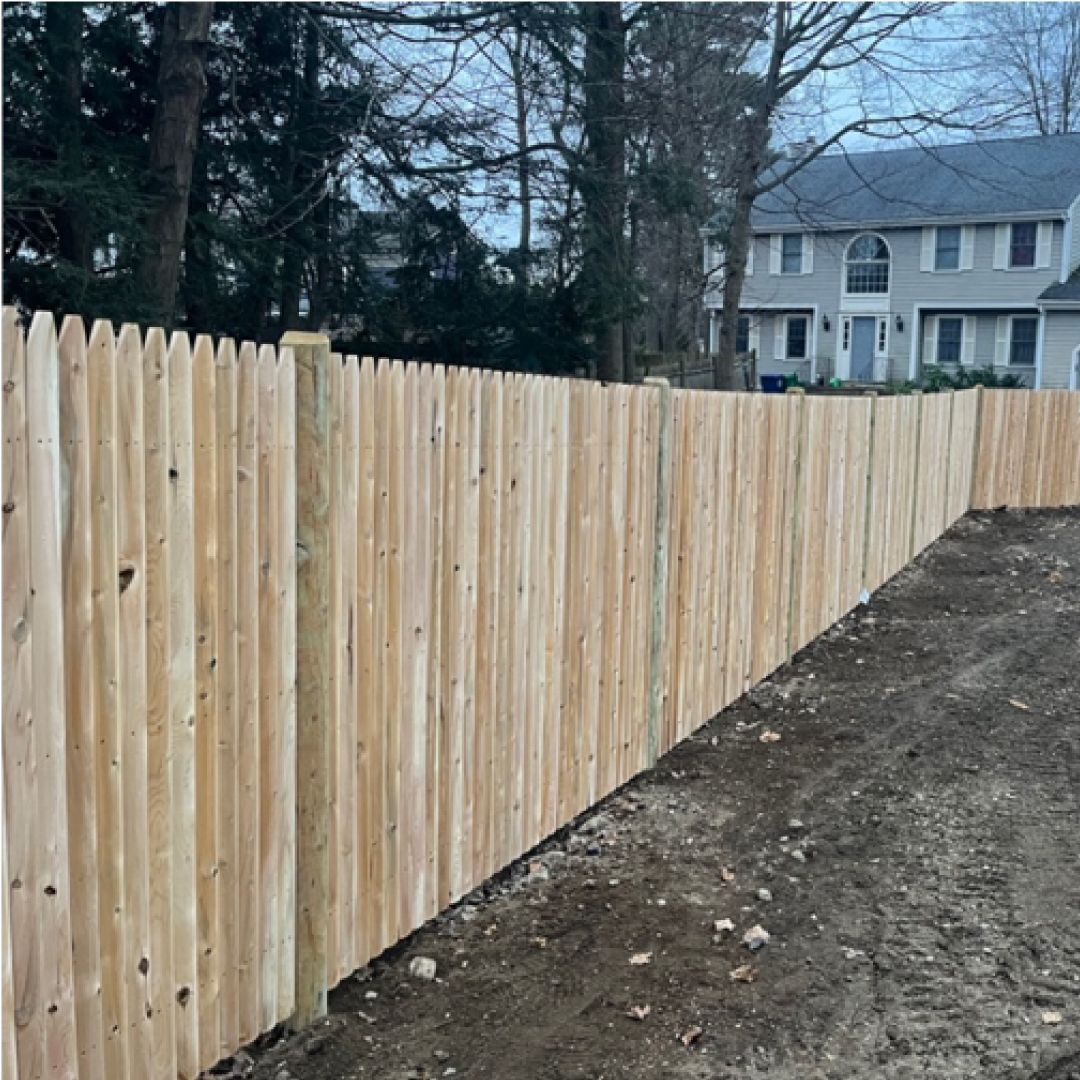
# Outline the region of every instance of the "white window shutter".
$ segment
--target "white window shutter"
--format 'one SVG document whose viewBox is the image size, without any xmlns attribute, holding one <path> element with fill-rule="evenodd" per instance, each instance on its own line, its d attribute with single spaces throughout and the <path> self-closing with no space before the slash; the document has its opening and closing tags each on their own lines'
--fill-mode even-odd
<svg viewBox="0 0 1080 1080">
<path fill-rule="evenodd" d="M 937 316 L 926 316 L 924 322 L 924 329 L 922 359 L 924 364 L 931 364 L 936 363 L 937 359 L 936 339 L 937 335 Z"/>
<path fill-rule="evenodd" d="M 993 269 L 997 270 L 1008 269 L 1009 240 L 1010 226 L 1006 224 L 997 224 L 995 230 L 995 239 Z"/>
<path fill-rule="evenodd" d="M 962 365 L 969 366 L 974 365 L 977 321 L 976 316 L 965 316 L 963 322 L 963 334 L 960 361 Z"/>
<path fill-rule="evenodd" d="M 781 268 L 781 236 L 778 234 L 772 234 L 769 239 L 770 241 L 770 252 L 769 273 L 772 275 L 779 275 Z"/>
<path fill-rule="evenodd" d="M 786 357 L 787 325 L 787 316 L 777 316 L 774 320 L 774 359 L 783 361 Z"/>
<path fill-rule="evenodd" d="M 802 274 L 812 274 L 814 263 L 814 237 L 810 234 L 804 234 L 802 242 L 803 247 L 802 254 Z"/>
<path fill-rule="evenodd" d="M 746 276 L 753 276 L 754 272 L 754 262 L 755 238 L 752 234 L 749 238 L 747 253 L 745 273 Z"/>
<path fill-rule="evenodd" d="M 961 231 L 960 270 L 972 270 L 974 265 L 975 225 L 963 225 Z"/>
<path fill-rule="evenodd" d="M 922 234 L 920 271 L 925 272 L 933 271 L 934 267 L 935 249 L 936 229 L 931 226 L 923 226 Z"/>
<path fill-rule="evenodd" d="M 998 316 L 996 326 L 995 351 L 995 365 L 1004 366 L 1008 364 L 1009 320 L 1008 316 Z"/>
<path fill-rule="evenodd" d="M 1051 252 L 1053 223 L 1048 221 L 1038 222 L 1036 253 L 1036 267 L 1041 268 L 1049 268 L 1051 260 Z"/>
<path fill-rule="evenodd" d="M 750 315 L 749 344 L 749 348 L 755 357 L 760 357 L 760 319 Z"/>
</svg>

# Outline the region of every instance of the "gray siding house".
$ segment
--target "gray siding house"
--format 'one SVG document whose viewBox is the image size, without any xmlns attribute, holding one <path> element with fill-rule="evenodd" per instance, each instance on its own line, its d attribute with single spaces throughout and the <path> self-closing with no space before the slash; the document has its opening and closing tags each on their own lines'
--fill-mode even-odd
<svg viewBox="0 0 1080 1080">
<path fill-rule="evenodd" d="M 754 208 L 747 275 L 740 304 L 739 351 L 756 353 L 758 373 L 797 373 L 805 379 L 836 376 L 844 380 L 878 382 L 917 379 L 925 365 L 987 367 L 1018 374 L 1028 387 L 1080 388 L 1080 208 L 1080 134 L 976 142 L 951 146 L 821 155 L 760 198 Z M 713 285 L 704 297 L 709 314 L 709 352 L 717 348 L 724 255 L 713 228 L 705 229 L 705 268 Z"/>
</svg>

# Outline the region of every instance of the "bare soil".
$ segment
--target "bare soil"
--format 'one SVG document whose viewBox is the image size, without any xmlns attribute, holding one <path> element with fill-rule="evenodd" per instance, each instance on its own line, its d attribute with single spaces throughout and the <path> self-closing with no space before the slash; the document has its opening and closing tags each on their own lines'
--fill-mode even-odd
<svg viewBox="0 0 1080 1080">
<path fill-rule="evenodd" d="M 777 1080 L 982 1078 L 1080 1080 L 1080 512 L 979 514 L 965 519 L 875 597 L 639 778 L 520 863 L 336 990 L 327 1023 L 289 1040 L 271 1037 L 252 1050 L 258 1080 L 459 1077 L 553 1080 L 768 1077 Z M 435 982 L 409 977 L 409 962 L 420 955 L 438 962 Z M 753 955 L 740 940 L 757 923 L 771 936 Z M 750 963 L 755 981 L 736 981 L 730 973 Z M 713 923 L 726 918 L 736 930 L 718 935 Z"/>
</svg>

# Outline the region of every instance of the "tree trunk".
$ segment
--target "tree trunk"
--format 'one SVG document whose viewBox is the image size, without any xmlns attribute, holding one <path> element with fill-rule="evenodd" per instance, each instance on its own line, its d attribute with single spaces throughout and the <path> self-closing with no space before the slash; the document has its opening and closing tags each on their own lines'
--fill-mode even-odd
<svg viewBox="0 0 1080 1080">
<path fill-rule="evenodd" d="M 629 287 L 624 226 L 627 196 L 625 170 L 626 117 L 625 112 L 625 73 L 626 31 L 619 2 L 592 2 L 579 5 L 585 32 L 585 101 L 584 130 L 586 142 L 585 162 L 580 178 L 584 215 L 582 266 L 581 276 L 589 320 L 595 335 L 598 378 L 605 381 L 624 381 L 627 377 L 624 349 L 624 323 Z"/>
<path fill-rule="evenodd" d="M 757 177 L 755 172 L 749 184 L 739 183 L 736 197 L 733 218 L 727 243 L 722 305 L 717 350 L 714 359 L 714 387 L 719 390 L 734 390 L 744 388 L 737 385 L 736 364 L 737 325 L 742 288 L 744 283 L 750 234 L 750 218 L 754 195 L 753 179 Z"/>
<path fill-rule="evenodd" d="M 746 148 L 735 179 L 735 196 L 732 221 L 726 243 L 726 258 L 721 317 L 717 352 L 714 361 L 714 387 L 721 390 L 738 389 L 735 365 L 738 317 L 751 234 L 751 211 L 758 192 L 758 182 L 766 164 L 774 109 L 778 100 L 777 79 L 783 57 L 787 5 L 778 3 L 770 65 L 759 99 L 745 123 L 744 144 Z"/>
<path fill-rule="evenodd" d="M 68 180 L 76 179 L 82 171 L 82 118 L 81 114 L 83 5 L 79 3 L 56 3 L 45 6 L 46 48 L 51 73 L 52 122 L 56 140 L 56 157 L 61 175 Z M 69 262 L 88 274 L 91 270 L 91 240 L 87 208 L 77 200 L 70 200 L 58 211 L 56 220 L 60 258 Z"/>
<path fill-rule="evenodd" d="M 147 291 L 150 318 L 168 327 L 173 321 L 188 211 L 192 170 L 199 132 L 201 111 L 206 92 L 205 62 L 213 3 L 171 3 L 166 5 L 162 32 L 159 74 L 159 100 L 156 107 L 150 136 L 150 172 L 155 200 L 146 224 L 146 244 L 139 268 L 139 282 Z"/>
<path fill-rule="evenodd" d="M 533 359 L 529 310 L 529 291 L 531 260 L 531 231 L 532 227 L 530 165 L 527 154 L 529 143 L 528 109 L 525 60 L 526 34 L 520 19 L 515 19 L 514 40 L 510 55 L 515 94 L 515 114 L 517 149 L 520 156 L 517 165 L 518 200 L 520 216 L 517 255 L 513 268 L 516 294 L 515 330 L 517 343 L 517 363 L 525 370 L 531 369 Z"/>
<path fill-rule="evenodd" d="M 194 224 L 195 220 L 209 211 L 205 155 L 197 154 L 193 166 L 193 173 L 189 199 L 189 211 L 185 230 L 184 272 L 181 290 L 181 303 L 185 325 L 194 329 L 204 329 L 212 324 L 212 315 L 210 301 L 216 290 L 215 273 L 206 232 Z"/>
<path fill-rule="evenodd" d="M 300 328 L 300 306 L 305 263 L 316 247 L 318 229 L 317 209 L 326 198 L 325 163 L 320 159 L 318 130 L 320 42 L 317 16 L 312 14 L 307 17 L 303 35 L 303 75 L 297 80 L 293 111 L 295 121 L 291 138 L 293 161 L 289 198 L 285 213 L 289 223 L 283 237 L 283 270 L 280 332 Z M 317 328 L 314 321 L 322 316 L 322 297 L 318 296 L 319 282 L 312 278 L 309 292 L 308 327 Z"/>
</svg>

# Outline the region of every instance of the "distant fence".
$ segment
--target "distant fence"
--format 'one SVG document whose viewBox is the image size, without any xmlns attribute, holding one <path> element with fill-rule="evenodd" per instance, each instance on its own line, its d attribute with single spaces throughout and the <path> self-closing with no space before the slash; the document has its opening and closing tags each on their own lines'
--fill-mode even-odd
<svg viewBox="0 0 1080 1080">
<path fill-rule="evenodd" d="M 970 507 L 1080 504 L 1080 393 L 983 390 L 892 398 L 824 398 L 676 391 L 334 357 L 310 334 L 276 350 L 95 323 L 87 342 L 81 321 L 38 314 L 25 337 L 9 309 L 3 323 L 4 1028 L 2 1066 L 17 1077 L 190 1078 L 280 1021 L 317 1016 L 329 988 L 639 771 L 763 678 L 899 570 Z"/>
</svg>

